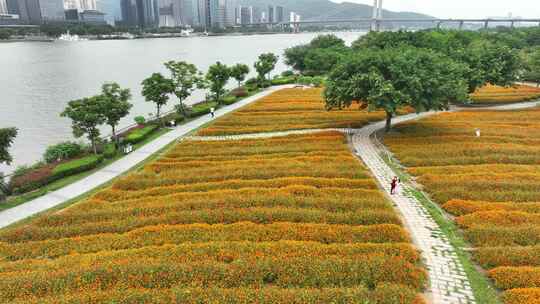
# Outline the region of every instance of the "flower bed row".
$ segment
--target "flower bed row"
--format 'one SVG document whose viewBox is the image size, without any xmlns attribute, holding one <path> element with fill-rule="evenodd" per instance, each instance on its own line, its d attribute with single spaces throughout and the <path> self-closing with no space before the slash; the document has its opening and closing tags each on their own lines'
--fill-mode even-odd
<svg viewBox="0 0 540 304">
<path fill-rule="evenodd" d="M 0 271 L 4 280 L 0 283 L 0 298 L 12 303 L 49 302 L 83 303 L 93 297 L 94 302 L 156 303 L 162 298 L 146 298 L 156 293 L 173 297 L 169 302 L 185 303 L 206 301 L 242 303 L 259 296 L 261 303 L 284 303 L 291 297 L 302 296 L 292 302 L 327 303 L 325 291 L 346 303 L 423 303 L 420 293 L 426 285 L 427 275 L 421 264 L 418 252 L 409 244 L 410 238 L 401 225 L 400 219 L 361 163 L 351 155 L 345 136 L 337 132 L 326 132 L 315 135 L 300 135 L 268 139 L 212 142 L 182 141 L 162 158 L 116 182 L 108 189 L 61 212 L 37 217 L 24 225 L 0 231 Z"/>
<path fill-rule="evenodd" d="M 502 87 L 498 86 L 488 85 L 477 90 L 475 93 L 471 94 L 471 98 L 474 104 L 487 104 L 508 103 L 512 103 L 521 102 L 540 99 L 540 88 L 537 88 L 525 85 L 517 85 L 510 87 Z"/>
<path fill-rule="evenodd" d="M 448 113 L 398 126 L 395 133 L 386 137 L 385 142 L 400 160 L 425 188 L 434 200 L 443 206 L 446 211 L 456 216 L 456 222 L 464 231 L 465 238 L 475 247 L 474 257 L 479 264 L 484 267 L 497 288 L 507 290 L 502 297 L 505 303 L 536 304 L 540 280 L 540 202 L 540 160 L 537 155 L 540 150 L 540 109 L 499 112 L 493 111 L 483 111 Z M 482 130 L 480 138 L 475 133 L 476 128 Z M 486 88 L 494 91 L 500 88 Z"/>
<path fill-rule="evenodd" d="M 279 131 L 298 129 L 362 127 L 368 123 L 384 119 L 385 114 L 379 111 L 371 113 L 354 108 L 337 111 L 326 111 L 321 89 L 301 89 L 295 88 L 281 90 L 266 97 L 230 115 L 219 119 L 210 126 L 199 131 L 198 135 L 211 135 L 238 134 Z"/>
</svg>

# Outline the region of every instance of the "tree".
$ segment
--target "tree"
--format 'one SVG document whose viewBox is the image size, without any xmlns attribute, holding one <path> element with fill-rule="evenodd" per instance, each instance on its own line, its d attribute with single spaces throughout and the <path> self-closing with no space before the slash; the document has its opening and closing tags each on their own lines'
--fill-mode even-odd
<svg viewBox="0 0 540 304">
<path fill-rule="evenodd" d="M 208 71 L 206 75 L 206 78 L 209 83 L 210 92 L 214 93 L 215 100 L 219 103 L 221 102 L 221 97 L 226 92 L 224 88 L 230 78 L 230 69 L 226 65 L 222 64 L 218 61 L 215 65 L 210 66 Z"/>
<path fill-rule="evenodd" d="M 247 65 L 238 63 L 230 68 L 230 73 L 231 77 L 238 81 L 238 86 L 240 87 L 242 82 L 244 81 L 246 76 L 250 71 L 249 67 Z"/>
<path fill-rule="evenodd" d="M 311 48 L 324 48 L 345 47 L 345 41 L 342 39 L 332 34 L 329 34 L 325 35 L 320 35 L 314 38 L 309 44 Z"/>
<path fill-rule="evenodd" d="M 325 96 L 327 109 L 340 109 L 351 106 L 354 101 L 371 110 L 383 109 L 386 113 L 386 131 L 390 131 L 392 118 L 400 107 L 411 106 L 418 112 L 432 110 L 442 110 L 448 108 L 449 102 L 466 100 L 467 96 L 467 86 L 464 76 L 467 68 L 464 64 L 458 63 L 439 53 L 429 50 L 410 47 L 400 47 L 381 50 L 366 50 L 348 58 L 335 68 L 330 74 L 324 94 Z"/>
<path fill-rule="evenodd" d="M 305 58 L 311 49 L 309 45 L 300 45 L 285 49 L 285 63 L 290 66 L 295 70 L 300 71 L 298 72 L 303 72 L 306 68 L 304 61 Z"/>
<path fill-rule="evenodd" d="M 538 87 L 539 85 L 540 87 L 540 47 L 537 47 L 532 50 L 530 54 L 529 53 L 526 60 L 527 66 L 527 71 L 525 76 L 526 80 L 536 82 Z"/>
<path fill-rule="evenodd" d="M 1 129 L 0 130 L 0 164 L 4 163 L 8 165 L 13 161 L 11 154 L 9 153 L 9 149 L 13 143 L 19 131 L 15 128 L 3 128 Z"/>
<path fill-rule="evenodd" d="M 262 53 L 258 58 L 258 60 L 254 65 L 255 70 L 257 71 L 259 80 L 262 82 L 269 73 L 274 69 L 276 64 L 278 60 L 278 56 L 277 56 L 272 53 Z"/>
<path fill-rule="evenodd" d="M 181 111 L 184 116 L 186 113 L 184 104 L 184 100 L 188 98 L 195 90 L 204 88 L 204 79 L 202 73 L 198 71 L 195 65 L 182 61 L 174 62 L 176 61 L 170 61 L 165 63 L 166 68 L 171 72 L 173 82 L 175 87 L 173 92 L 179 101 L 179 107 Z"/>
<path fill-rule="evenodd" d="M 169 94 L 173 93 L 175 89 L 175 85 L 173 80 L 165 78 L 162 74 L 158 73 L 154 73 L 148 78 L 142 81 L 142 86 L 143 84 L 142 94 L 147 102 L 151 102 L 155 103 L 156 107 L 156 117 L 160 122 L 162 126 L 162 122 L 160 116 L 161 108 L 166 105 L 169 100 Z"/>
<path fill-rule="evenodd" d="M 62 117 L 69 117 L 72 121 L 72 128 L 74 136 L 78 138 L 86 134 L 88 139 L 91 143 L 94 153 L 97 154 L 97 146 L 96 142 L 100 134 L 98 127 L 106 121 L 106 119 L 102 112 L 102 103 L 99 96 L 93 96 L 95 97 L 85 98 L 78 100 L 74 100 L 69 102 L 67 107 L 61 114 Z"/>
<path fill-rule="evenodd" d="M 112 135 L 116 145 L 118 145 L 118 139 L 116 133 L 116 128 L 120 120 L 129 114 L 129 112 L 133 105 L 129 101 L 131 94 L 129 89 L 123 89 L 116 83 L 105 83 L 102 87 L 102 94 L 98 96 L 101 106 L 102 113 L 105 118 L 105 123 L 111 127 L 112 131 Z"/>
<path fill-rule="evenodd" d="M 466 75 L 469 93 L 473 93 L 476 89 L 489 83 L 494 85 L 505 86 L 511 85 L 518 80 L 523 65 L 520 57 L 517 51 L 512 49 L 504 44 L 482 40 L 477 40 L 464 49 L 449 51 L 449 56 L 468 65 L 469 71 Z"/>
</svg>

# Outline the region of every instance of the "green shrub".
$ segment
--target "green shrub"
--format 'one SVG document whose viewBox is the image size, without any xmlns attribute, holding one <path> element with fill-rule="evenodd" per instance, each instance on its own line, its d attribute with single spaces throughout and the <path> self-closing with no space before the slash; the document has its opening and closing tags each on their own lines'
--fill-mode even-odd
<svg viewBox="0 0 540 304">
<path fill-rule="evenodd" d="M 103 154 L 104 157 L 109 159 L 113 158 L 117 155 L 117 151 L 116 147 L 114 143 L 110 143 L 106 145 L 105 145 L 104 149 Z"/>
<path fill-rule="evenodd" d="M 184 121 L 185 119 L 184 115 L 181 114 L 179 107 L 179 105 L 178 105 L 174 107 L 177 108 L 177 112 L 170 113 L 163 117 L 163 120 L 167 123 L 171 122 L 169 121 L 173 121 L 177 124 L 178 124 Z M 185 107 L 184 109 L 186 112 L 187 115 L 190 107 Z"/>
<path fill-rule="evenodd" d="M 294 83 L 296 80 L 296 78 L 294 77 L 288 76 L 290 77 L 281 77 L 273 79 L 271 82 L 272 85 L 282 85 Z"/>
<path fill-rule="evenodd" d="M 231 89 L 230 95 L 237 97 L 237 98 L 244 97 L 248 96 L 248 90 L 244 87 L 238 87 L 232 90 Z"/>
<path fill-rule="evenodd" d="M 313 77 L 311 82 L 315 87 L 319 87 L 323 86 L 325 82 L 325 78 L 320 76 L 316 76 L 314 77 Z"/>
<path fill-rule="evenodd" d="M 146 121 L 146 119 L 142 116 L 138 116 L 134 118 L 134 121 L 139 125 L 143 125 Z"/>
<path fill-rule="evenodd" d="M 149 135 L 157 129 L 159 127 L 156 125 L 149 125 L 142 128 L 136 129 L 132 131 L 125 137 L 124 141 L 125 143 L 134 144 L 138 143 L 142 141 Z"/>
<path fill-rule="evenodd" d="M 190 117 L 197 117 L 209 114 L 211 112 L 211 108 L 217 108 L 217 103 L 215 102 L 209 102 L 205 103 L 201 103 L 194 105 L 191 109 Z"/>
<path fill-rule="evenodd" d="M 281 73 L 282 78 L 283 77 L 290 77 L 296 75 L 293 73 L 295 72 L 291 70 L 287 70 Z"/>
<path fill-rule="evenodd" d="M 47 163 L 51 163 L 57 161 L 65 160 L 79 156 L 84 152 L 84 148 L 81 144 L 74 142 L 67 141 L 58 144 L 49 146 L 46 151 L 43 157 Z"/>
<path fill-rule="evenodd" d="M 313 77 L 309 76 L 302 76 L 298 78 L 298 83 L 305 85 L 311 85 L 313 81 Z"/>
<path fill-rule="evenodd" d="M 103 159 L 103 157 L 99 155 L 91 155 L 86 157 L 85 157 L 66 162 L 62 163 L 57 166 L 52 170 L 53 178 L 54 180 L 62 178 L 68 176 L 93 169 L 99 165 Z"/>
<path fill-rule="evenodd" d="M 237 102 L 237 98 L 234 96 L 225 96 L 222 101 L 223 104 L 228 105 L 235 104 L 233 103 Z"/>
</svg>

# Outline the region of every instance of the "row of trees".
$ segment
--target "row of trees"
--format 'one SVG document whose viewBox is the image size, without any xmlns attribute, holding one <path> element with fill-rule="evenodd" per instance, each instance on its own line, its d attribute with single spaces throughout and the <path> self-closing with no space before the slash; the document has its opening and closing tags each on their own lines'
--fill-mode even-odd
<svg viewBox="0 0 540 304">
<path fill-rule="evenodd" d="M 225 87 L 230 79 L 234 78 L 240 87 L 250 70 L 246 64 L 239 64 L 229 67 L 219 62 L 210 66 L 205 76 L 194 65 L 183 61 L 169 61 L 164 64 L 170 75 L 166 77 L 160 73 L 155 73 L 142 81 L 142 94 L 147 102 L 153 102 L 156 107 L 156 119 L 161 122 L 161 115 L 162 109 L 169 101 L 171 96 L 176 96 L 178 103 L 176 107 L 182 115 L 187 116 L 187 108 L 184 103 L 187 98 L 192 95 L 195 90 L 202 89 L 209 89 L 215 100 L 219 105 L 225 92 Z M 86 98 L 70 101 L 61 116 L 71 118 L 74 137 L 86 135 L 91 144 L 93 150 L 97 155 L 97 141 L 100 135 L 99 127 L 104 124 L 111 126 L 112 136 L 118 147 L 119 141 L 116 131 L 120 120 L 128 115 L 132 106 L 130 102 L 131 94 L 129 89 L 123 89 L 116 83 L 107 83 L 103 85 L 101 94 Z M 254 66 L 260 78 L 264 79 L 274 68 L 278 58 L 274 55 L 269 53 L 260 55 Z"/>
<path fill-rule="evenodd" d="M 186 107 L 183 102 L 196 90 L 201 89 L 208 89 L 212 94 L 213 99 L 220 105 L 222 101 L 222 98 L 226 92 L 225 87 L 231 78 L 235 79 L 240 87 L 250 71 L 248 66 L 240 63 L 229 67 L 219 61 L 210 66 L 205 76 L 192 64 L 182 61 L 170 61 L 164 64 L 170 73 L 170 77 L 166 77 L 159 73 L 154 73 L 142 82 L 142 94 L 148 102 L 153 102 L 156 106 L 156 115 L 158 119 L 160 118 L 161 108 L 167 104 L 171 95 L 176 96 L 178 101 L 177 108 L 181 114 L 186 115 Z M 270 73 L 275 67 L 278 60 L 277 56 L 271 53 L 266 53 L 260 55 L 254 66 L 260 82 L 268 78 Z"/>
</svg>

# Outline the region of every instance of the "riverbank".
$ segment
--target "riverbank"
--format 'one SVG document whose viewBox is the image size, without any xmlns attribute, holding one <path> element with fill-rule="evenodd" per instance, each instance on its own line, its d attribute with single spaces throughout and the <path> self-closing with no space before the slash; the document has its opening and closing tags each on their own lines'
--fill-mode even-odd
<svg viewBox="0 0 540 304">
<path fill-rule="evenodd" d="M 179 126 L 166 133 L 133 152 L 103 168 L 67 186 L 25 203 L 4 211 L 0 212 L 0 227 L 5 227 L 23 219 L 59 205 L 69 201 L 97 188 L 115 178 L 124 174 L 159 151 L 173 142 L 210 122 L 214 119 L 210 115 L 206 115 Z M 268 88 L 259 93 L 230 105 L 217 110 L 214 115 L 217 118 L 257 100 L 274 92 L 292 86 L 290 85 L 285 85 Z"/>
</svg>

